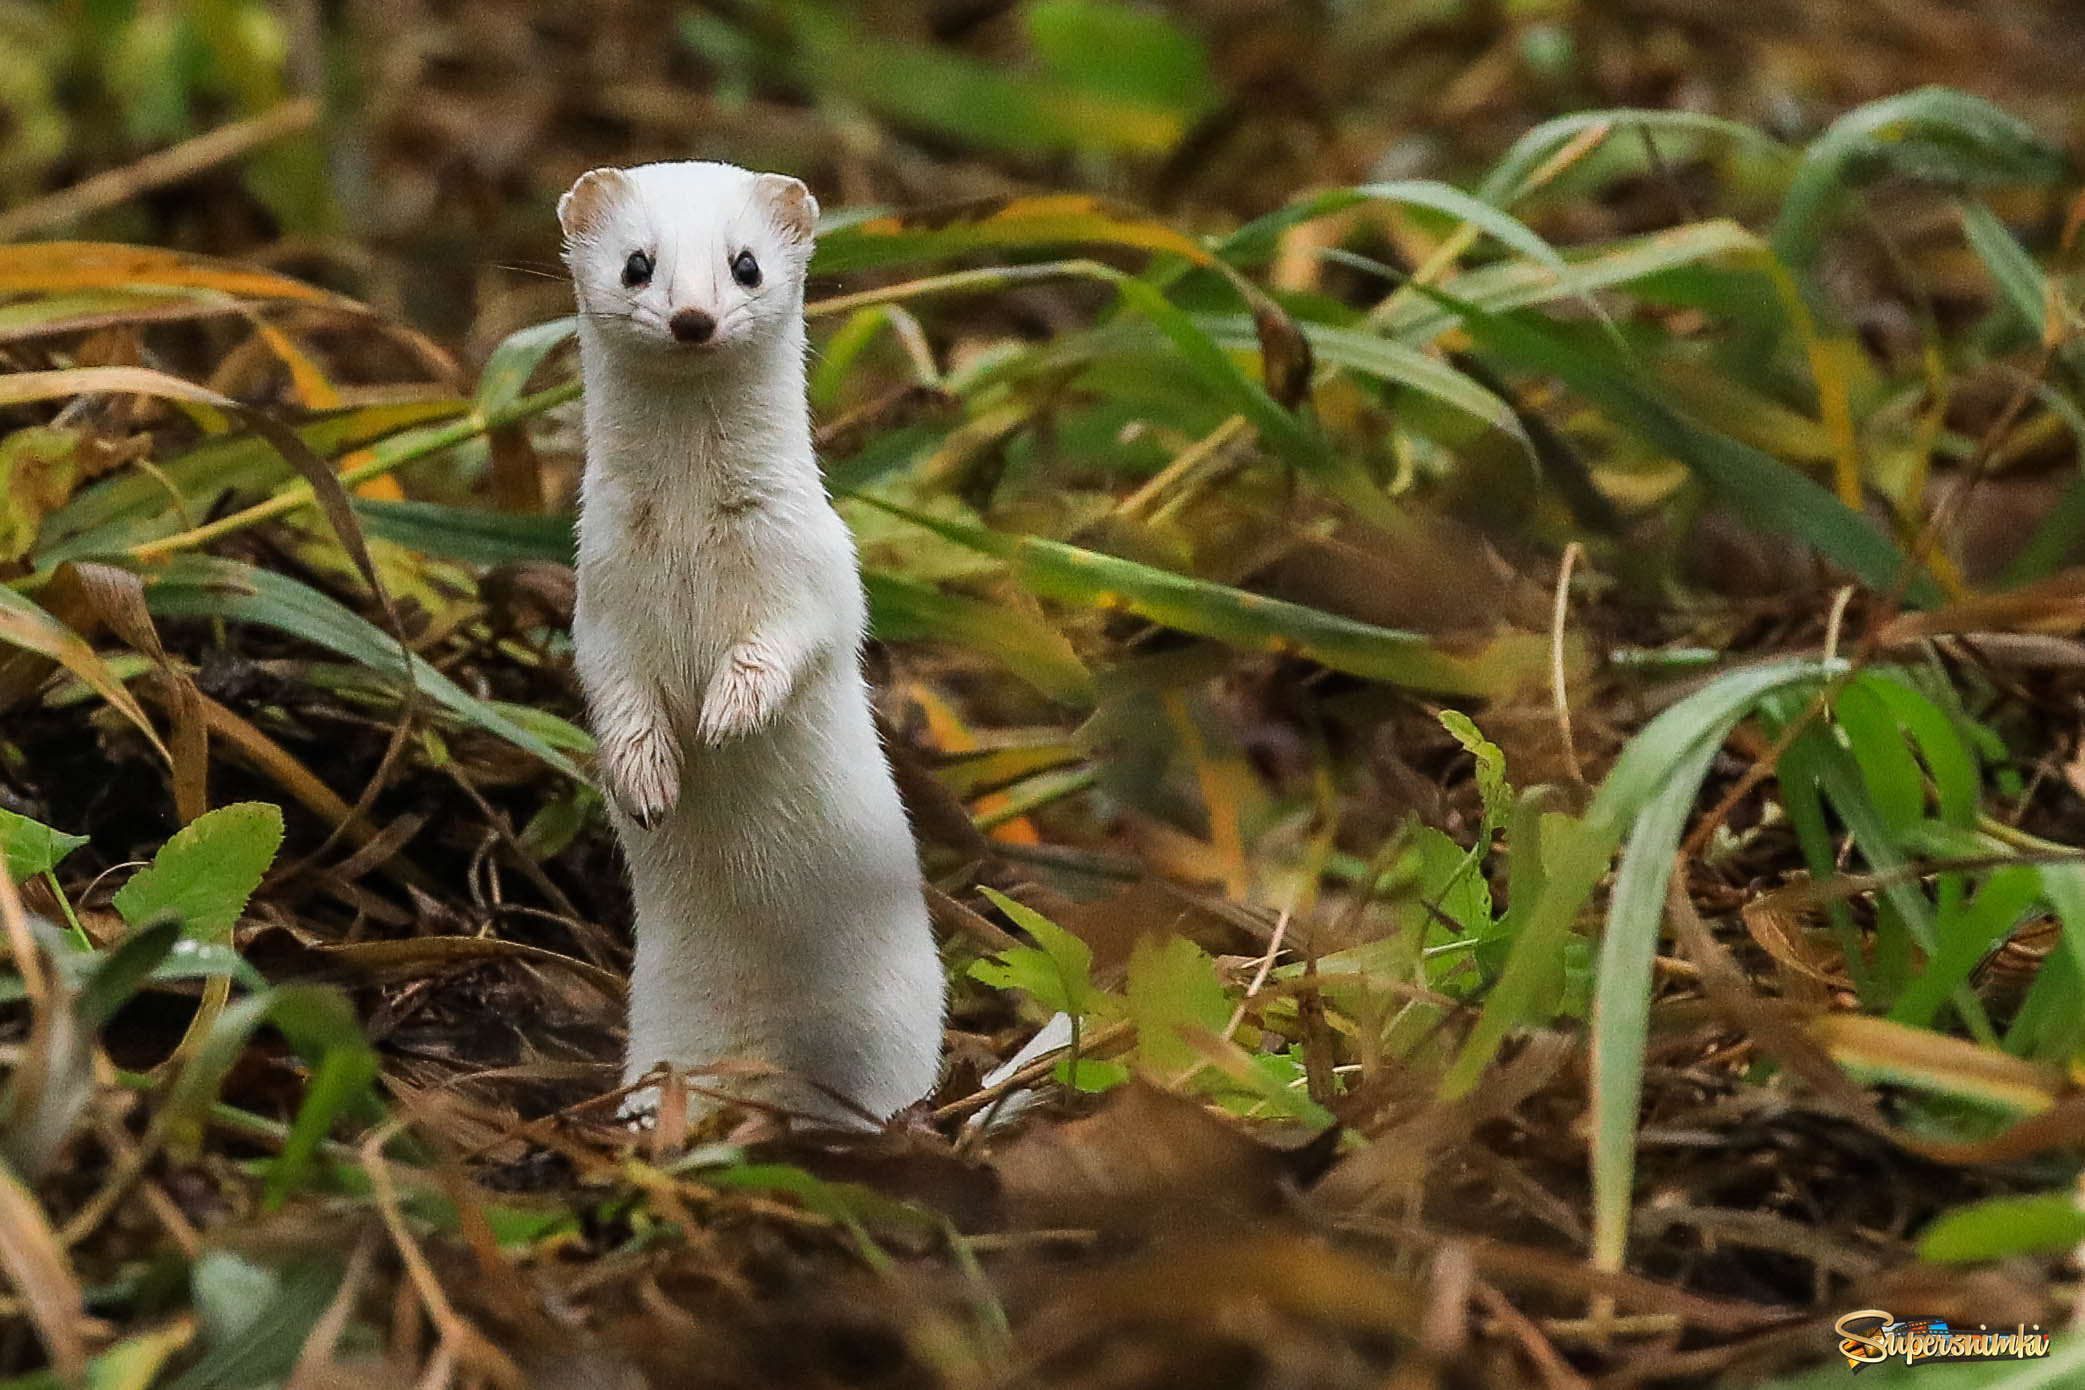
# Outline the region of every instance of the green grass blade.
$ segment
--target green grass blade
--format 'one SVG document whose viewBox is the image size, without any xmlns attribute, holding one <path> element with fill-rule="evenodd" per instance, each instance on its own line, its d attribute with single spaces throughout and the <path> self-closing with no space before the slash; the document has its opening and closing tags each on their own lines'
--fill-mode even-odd
<svg viewBox="0 0 2085 1390">
<path fill-rule="evenodd" d="M 1804 151 L 1769 240 L 1778 257 L 1794 270 L 1806 270 L 1814 260 L 1830 220 L 1850 188 L 1888 173 L 1968 185 L 2011 181 L 2052 182 L 2064 176 L 2065 158 L 2026 122 L 1983 99 L 1955 89 L 1930 86 L 1864 105 L 1841 117 Z"/>
<path fill-rule="evenodd" d="M 393 542 L 428 555 L 484 566 L 535 560 L 573 565 L 575 558 L 574 528 L 570 517 L 497 512 L 480 507 L 465 507 L 419 501 L 387 501 L 356 498 L 352 505 L 368 536 Z"/>
<path fill-rule="evenodd" d="M 1591 129 L 1642 131 L 1655 136 L 1678 135 L 1693 138 L 1707 136 L 1739 145 L 1782 160 L 1793 156 L 1786 146 L 1749 125 L 1705 113 L 1684 111 L 1617 108 L 1561 116 L 1542 123 L 1522 136 L 1490 171 L 1477 189 L 1480 199 L 1507 208 L 1526 194 L 1532 175 L 1573 141 Z M 1666 158 L 1673 158 L 1679 151 L 1666 149 Z"/>
<path fill-rule="evenodd" d="M 1686 465 L 1740 516 L 1764 530 L 1804 542 L 1872 587 L 1887 594 L 1908 581 L 1907 597 L 1923 606 L 1937 605 L 1942 595 L 1929 574 L 1911 571 L 1911 561 L 1888 536 L 1813 480 L 1756 449 L 1707 428 L 1655 397 L 1594 343 L 1567 343 L 1530 321 L 1491 313 L 1420 286 L 1419 290 L 1462 314 L 1465 328 L 1479 347 L 1549 374 Z"/>
<path fill-rule="evenodd" d="M 1451 1098 L 1472 1089 L 1510 1030 L 1528 1021 L 1526 1010 L 1539 993 L 1539 982 L 1558 965 L 1576 919 L 1638 815 L 1663 791 L 1674 769 L 1687 766 L 1703 747 L 1718 747 L 1732 728 L 1764 698 L 1777 691 L 1812 686 L 1830 673 L 1816 661 L 1798 660 L 1769 663 L 1728 673 L 1659 715 L 1628 744 L 1577 828 L 1544 863 L 1540 891 L 1533 902 L 1512 907 L 1515 938 L 1478 1022 L 1444 1076 L 1440 1090 Z M 1601 982 L 1601 989 L 1622 989 L 1626 982 Z M 1648 989 L 1648 976 L 1637 982 Z"/>
<path fill-rule="evenodd" d="M 256 623 L 314 643 L 387 677 L 403 681 L 407 675 L 397 643 L 338 602 L 290 578 L 238 562 L 199 555 L 184 555 L 145 575 L 147 603 L 155 614 L 170 617 L 214 617 Z M 417 688 L 463 722 L 510 741 L 569 777 L 585 780 L 567 755 L 487 702 L 471 695 L 416 655 L 412 660 L 412 679 Z"/>
<path fill-rule="evenodd" d="M 505 337 L 484 362 L 474 399 L 478 412 L 485 415 L 496 415 L 520 401 L 536 371 L 556 351 L 575 336 L 578 318 L 569 316 L 525 327 Z"/>
<path fill-rule="evenodd" d="M 1446 281 L 1441 290 L 1458 300 L 1494 312 L 1536 306 L 1622 288 L 1682 268 L 1723 257 L 1762 257 L 1764 245 L 1754 233 L 1734 222 L 1717 219 L 1687 225 L 1568 257 L 1562 277 L 1544 265 L 1518 260 L 1465 273 Z M 1421 297 L 1407 294 L 1391 301 L 1377 323 L 1388 335 L 1413 344 L 1428 342 L 1457 323 L 1456 312 Z"/>
<path fill-rule="evenodd" d="M 1090 708 L 1094 698 L 1093 676 L 1057 628 L 1008 606 L 946 593 L 933 587 L 886 574 L 865 571 L 863 578 L 870 604 L 872 633 L 880 640 L 915 640 L 952 642 L 993 657 L 1045 696 L 1075 708 Z"/>
<path fill-rule="evenodd" d="M 1466 656 L 1449 652 L 1420 634 L 1384 628 L 1060 542 L 1001 533 L 926 515 L 862 494 L 859 499 L 964 546 L 1006 561 L 1017 578 L 1037 596 L 1080 606 L 1131 613 L 1152 622 L 1245 649 L 1300 656 L 1336 670 L 1407 687 L 1451 694 L 1495 693 L 1516 688 L 1546 670 L 1548 641 L 1538 634 L 1499 636 L 1485 651 Z"/>
<path fill-rule="evenodd" d="M 1679 841 L 1704 777 L 1722 741 L 1699 740 L 1670 770 L 1670 778 L 1638 813 L 1621 856 L 1600 944 L 1591 1017 L 1591 1174 L 1593 1193 L 1592 1261 L 1597 1269 L 1621 1269 L 1631 1209 L 1637 1125 L 1648 1036 L 1654 960 L 1666 910 L 1666 897 Z M 1720 727 L 1725 735 L 1737 716 Z"/>
</svg>

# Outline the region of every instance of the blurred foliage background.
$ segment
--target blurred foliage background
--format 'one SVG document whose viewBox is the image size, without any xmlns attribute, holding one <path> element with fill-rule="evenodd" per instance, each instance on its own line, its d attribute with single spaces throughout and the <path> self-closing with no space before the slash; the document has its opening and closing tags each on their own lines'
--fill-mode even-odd
<svg viewBox="0 0 2085 1390">
<path fill-rule="evenodd" d="M 2061 0 L 1560 0 L 571 4 L 526 0 L 58 0 L 0 5 L 0 901 L 13 971 L 0 973 L 0 1377 L 28 1386 L 431 1384 L 1605 1386 L 1756 1383 L 1828 1360 L 1836 1315 L 1864 1306 L 2002 1326 L 2075 1320 L 2085 1044 L 2085 519 L 2077 300 L 2085 19 Z M 722 1129 L 638 1143 L 606 1119 L 628 919 L 568 661 L 576 389 L 552 205 L 585 168 L 691 156 L 801 174 L 827 211 L 809 299 L 821 458 L 862 549 L 877 638 L 870 655 L 955 987 L 948 1076 L 893 1132 L 850 1148 Z M 2085 1340 L 2042 1364 L 1966 1370 L 1957 1387 L 2085 1378 Z"/>
</svg>

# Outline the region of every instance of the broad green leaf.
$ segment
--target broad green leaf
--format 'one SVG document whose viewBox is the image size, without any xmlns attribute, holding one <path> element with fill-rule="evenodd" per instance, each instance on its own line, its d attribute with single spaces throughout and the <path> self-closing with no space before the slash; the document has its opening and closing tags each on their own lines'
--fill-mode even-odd
<svg viewBox="0 0 2085 1390">
<path fill-rule="evenodd" d="M 1900 837 L 1923 817 L 1926 797 L 1923 774 L 1897 725 L 1896 719 L 1881 698 L 1858 682 L 1849 682 L 1834 696 L 1833 716 L 1861 773 L 1863 787 L 1891 836 Z"/>
<path fill-rule="evenodd" d="M 208 811 L 180 831 L 159 850 L 151 864 L 134 875 L 112 899 L 112 905 L 134 928 L 168 915 L 180 920 L 184 935 L 203 942 L 229 941 L 237 921 L 282 844 L 283 820 L 279 806 L 248 801 Z"/>
<path fill-rule="evenodd" d="M 326 985 L 287 985 L 274 987 L 235 1002 L 220 1013 L 166 1091 L 163 1104 L 154 1121 L 176 1147 L 193 1148 L 200 1140 L 202 1122 L 257 1028 L 271 1023 L 307 1063 L 317 1066 L 336 1048 L 358 1053 L 369 1049 L 351 1003 L 343 992 Z M 354 1103 L 366 1110 L 373 1102 L 367 1093 Z"/>
<path fill-rule="evenodd" d="M 18 883 L 53 869 L 66 855 L 90 842 L 87 836 L 66 833 L 0 807 L 0 854 L 4 854 L 5 868 L 11 880 Z"/>
<path fill-rule="evenodd" d="M 156 978 L 181 940 L 181 923 L 170 918 L 136 929 L 107 953 L 82 953 L 95 967 L 83 977 L 74 1000 L 75 1019 L 90 1034 L 106 1023 L 149 979 Z"/>
<path fill-rule="evenodd" d="M 190 1269 L 190 1289 L 197 1311 L 204 1352 L 167 1390 L 215 1390 L 219 1387 L 254 1387 L 281 1383 L 296 1364 L 300 1351 L 339 1288 L 344 1256 L 341 1251 L 313 1248 L 279 1271 L 226 1248 L 206 1251 Z"/>
<path fill-rule="evenodd" d="M 1419 857 L 1419 889 L 1422 896 L 1424 916 L 1418 922 L 1430 940 L 1447 939 L 1438 950 L 1454 951 L 1449 966 L 1471 954 L 1492 925 L 1493 902 L 1488 882 L 1480 869 L 1488 845 L 1480 844 L 1466 850 L 1445 833 L 1431 826 L 1413 825 L 1413 846 Z M 1439 923 L 1435 912 L 1451 920 L 1459 931 L 1452 931 Z"/>
<path fill-rule="evenodd" d="M 1203 43 L 1158 11 L 1091 0 L 1036 0 L 1022 7 L 1022 18 L 1030 41 L 1048 69 L 1068 85 L 1142 104 L 1154 104 L 1192 116 L 1206 110 L 1220 97 Z"/>
<path fill-rule="evenodd" d="M 2070 1253 L 2085 1237 L 2085 1213 L 2070 1192 L 2051 1192 L 1992 1198 L 1950 1210 L 1927 1226 L 1919 1238 L 1919 1259 L 1936 1264 L 1965 1264 L 2000 1260 L 2019 1255 L 2054 1255 Z"/>
<path fill-rule="evenodd" d="M 1974 822 L 1982 781 L 1978 757 L 1953 718 L 1941 706 L 1887 667 L 1866 671 L 1852 683 L 1875 695 L 1914 743 L 1934 786 L 1940 818 L 1946 824 L 1967 828 Z"/>
<path fill-rule="evenodd" d="M 1133 948 L 1124 988 L 1127 1015 L 1137 1031 L 1137 1059 L 1148 1076 L 1161 1085 L 1175 1084 L 1202 1061 L 1202 1053 L 1181 1038 L 1182 1028 L 1218 1034 L 1227 1022 L 1233 1008 L 1213 959 L 1193 942 L 1183 937 L 1147 935 L 1138 939 Z"/>
<path fill-rule="evenodd" d="M 2033 867 L 2019 866 L 1993 871 L 1965 909 L 1955 915 L 1941 938 L 1940 947 L 1889 1008 L 1890 1020 L 1915 1026 L 1930 1026 L 1941 1004 L 1970 977 L 1978 964 L 2010 934 L 2036 900 L 2044 895 L 2041 877 Z"/>
<path fill-rule="evenodd" d="M 10 564 L 31 551 L 46 514 L 70 497 L 78 470 L 78 452 L 84 436 L 74 430 L 55 426 L 29 426 L 0 437 L 0 564 Z"/>
</svg>

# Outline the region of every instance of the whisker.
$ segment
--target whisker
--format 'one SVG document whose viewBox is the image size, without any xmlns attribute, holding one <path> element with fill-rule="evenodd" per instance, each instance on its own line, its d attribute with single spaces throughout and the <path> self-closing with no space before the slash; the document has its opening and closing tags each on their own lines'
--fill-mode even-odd
<svg viewBox="0 0 2085 1390">
<path fill-rule="evenodd" d="M 492 268 L 549 280 L 568 281 L 570 276 L 561 272 L 554 272 L 541 266 L 526 263 L 492 262 Z"/>
</svg>

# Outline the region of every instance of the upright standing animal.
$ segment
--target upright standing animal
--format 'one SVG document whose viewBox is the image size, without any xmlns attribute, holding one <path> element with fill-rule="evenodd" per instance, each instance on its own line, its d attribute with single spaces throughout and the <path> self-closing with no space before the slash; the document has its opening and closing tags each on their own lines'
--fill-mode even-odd
<svg viewBox="0 0 2085 1390">
<path fill-rule="evenodd" d="M 852 536 L 830 502 L 814 459 L 805 387 L 803 293 L 818 207 L 801 181 L 717 163 L 679 162 L 589 171 L 560 200 L 558 211 L 578 304 L 586 438 L 573 643 L 598 745 L 600 774 L 634 887 L 636 949 L 630 992 L 626 1080 L 635 1081 L 664 1061 L 687 1070 L 738 1057 L 780 1069 L 773 1077 L 694 1080 L 838 1125 L 880 1120 L 922 1097 L 937 1079 L 946 984 L 928 922 L 916 850 L 875 724 L 860 659 L 867 613 Z"/>
</svg>

